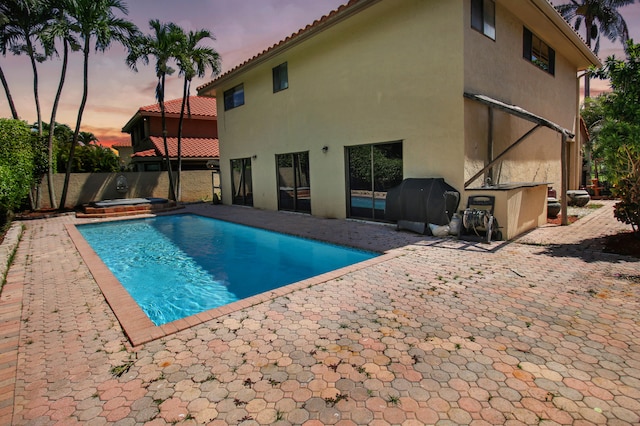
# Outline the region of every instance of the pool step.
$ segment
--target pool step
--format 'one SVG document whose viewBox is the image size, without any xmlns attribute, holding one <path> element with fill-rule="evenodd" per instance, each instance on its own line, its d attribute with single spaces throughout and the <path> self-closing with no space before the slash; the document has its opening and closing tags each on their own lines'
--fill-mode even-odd
<svg viewBox="0 0 640 426">
<path fill-rule="evenodd" d="M 131 205 L 122 205 L 107 207 L 92 207 L 87 205 L 83 206 L 81 212 L 76 212 L 76 218 L 106 218 L 145 214 L 155 213 L 169 211 L 184 207 L 178 205 L 173 200 L 166 203 L 150 203 Z"/>
</svg>

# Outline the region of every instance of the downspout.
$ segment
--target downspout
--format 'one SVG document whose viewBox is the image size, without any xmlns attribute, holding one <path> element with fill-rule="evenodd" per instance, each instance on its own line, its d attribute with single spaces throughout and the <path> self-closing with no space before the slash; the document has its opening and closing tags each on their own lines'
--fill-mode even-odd
<svg viewBox="0 0 640 426">
<path fill-rule="evenodd" d="M 567 198 L 568 182 L 569 178 L 568 174 L 567 155 L 568 150 L 567 149 L 568 139 L 566 133 L 562 131 L 561 154 L 561 181 L 562 179 L 561 192 L 562 195 L 561 200 L 561 225 L 565 226 L 569 224 L 567 214 Z"/>
</svg>

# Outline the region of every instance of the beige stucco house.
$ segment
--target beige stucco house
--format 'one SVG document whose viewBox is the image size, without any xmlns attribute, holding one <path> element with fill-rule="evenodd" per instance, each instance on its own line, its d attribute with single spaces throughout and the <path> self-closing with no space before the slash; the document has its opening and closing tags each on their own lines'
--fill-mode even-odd
<svg viewBox="0 0 640 426">
<path fill-rule="evenodd" d="M 442 178 L 461 193 L 461 209 L 470 195 L 495 195 L 495 214 L 507 239 L 545 222 L 547 184 L 559 190 L 577 187 L 579 179 L 578 145 L 579 71 L 601 63 L 547 0 L 354 0 L 198 89 L 200 95 L 218 97 L 218 115 L 223 203 L 252 205 L 257 208 L 306 212 L 322 217 L 385 220 L 385 192 L 407 178 Z"/>
</svg>

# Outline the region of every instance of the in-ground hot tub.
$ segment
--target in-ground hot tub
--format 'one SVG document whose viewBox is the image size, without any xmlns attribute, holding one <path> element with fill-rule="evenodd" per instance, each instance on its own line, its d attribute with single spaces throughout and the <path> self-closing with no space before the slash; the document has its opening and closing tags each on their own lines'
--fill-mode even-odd
<svg viewBox="0 0 640 426">
<path fill-rule="evenodd" d="M 107 207 L 124 206 L 144 204 L 163 204 L 168 202 L 168 200 L 164 198 L 149 197 L 147 198 L 132 198 L 114 199 L 110 199 L 89 203 L 93 207 Z"/>
</svg>

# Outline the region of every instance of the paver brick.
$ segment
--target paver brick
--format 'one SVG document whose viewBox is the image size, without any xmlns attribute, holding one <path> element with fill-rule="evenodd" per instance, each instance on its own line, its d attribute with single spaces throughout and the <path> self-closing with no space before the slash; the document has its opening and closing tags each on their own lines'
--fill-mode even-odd
<svg viewBox="0 0 640 426">
<path fill-rule="evenodd" d="M 621 277 L 638 275 L 636 259 L 600 253 L 591 241 L 621 228 L 611 216 L 611 202 L 605 201 L 608 212 L 597 210 L 569 227 L 542 227 L 510 243 L 474 244 L 453 240 L 440 240 L 377 225 L 210 205 L 188 205 L 189 211 L 320 239 L 389 252 L 389 254 L 343 271 L 274 291 L 273 295 L 196 317 L 149 332 L 156 339 L 133 348 L 78 251 L 64 226 L 84 221 L 68 215 L 27 224 L 0 300 L 0 333 L 0 365 L 0 421 L 10 415 L 15 423 L 159 424 L 178 421 L 188 424 L 475 424 L 587 423 L 632 424 L 640 422 L 640 371 L 639 290 Z M 110 368 L 133 361 L 127 372 L 116 378 Z"/>
</svg>

